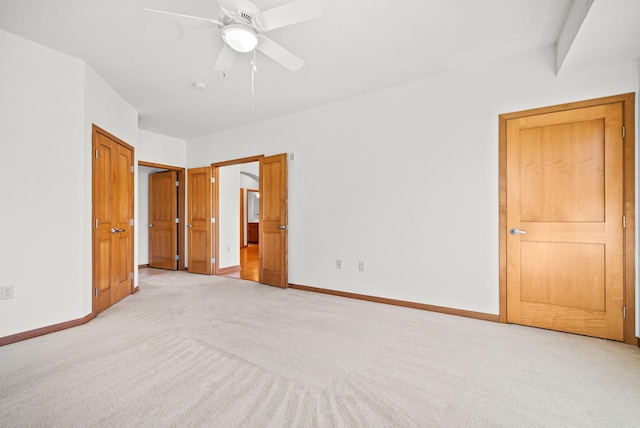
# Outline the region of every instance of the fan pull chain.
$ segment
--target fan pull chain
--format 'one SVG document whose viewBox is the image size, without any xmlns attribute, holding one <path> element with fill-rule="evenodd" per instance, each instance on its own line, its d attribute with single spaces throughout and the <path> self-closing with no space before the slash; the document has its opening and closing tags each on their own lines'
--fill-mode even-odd
<svg viewBox="0 0 640 428">
<path fill-rule="evenodd" d="M 252 106 L 251 110 L 254 111 L 255 107 L 255 100 L 254 87 L 255 73 L 257 72 L 256 61 L 256 52 L 254 47 L 253 54 L 253 61 L 251 61 L 252 66 L 251 83 Z"/>
</svg>

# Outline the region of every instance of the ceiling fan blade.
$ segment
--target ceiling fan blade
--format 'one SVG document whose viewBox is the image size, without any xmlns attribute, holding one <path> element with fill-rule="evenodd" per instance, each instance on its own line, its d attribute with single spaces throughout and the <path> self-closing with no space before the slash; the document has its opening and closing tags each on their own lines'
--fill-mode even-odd
<svg viewBox="0 0 640 428">
<path fill-rule="evenodd" d="M 229 45 L 224 44 L 223 48 L 220 53 L 218 57 L 214 66 L 214 70 L 223 72 L 228 71 L 231 67 L 235 59 L 237 52 L 228 46 Z"/>
<path fill-rule="evenodd" d="M 317 18 L 322 15 L 322 4 L 320 0 L 295 0 L 280 6 L 263 11 L 255 18 L 255 26 L 261 31 L 267 31 L 305 21 Z"/>
<path fill-rule="evenodd" d="M 258 35 L 259 42 L 256 48 L 291 71 L 299 71 L 304 63 L 304 61 L 270 39 L 262 35 Z"/>
<path fill-rule="evenodd" d="M 183 18 L 199 20 L 208 22 L 212 24 L 216 27 L 220 28 L 224 25 L 221 22 L 208 18 L 194 16 L 177 13 L 159 10 L 144 8 L 143 10 L 150 12 L 163 14 L 175 16 Z"/>
<path fill-rule="evenodd" d="M 229 13 L 233 14 L 237 13 L 239 8 L 235 0 L 217 0 L 218 4 L 223 11 Z"/>
</svg>

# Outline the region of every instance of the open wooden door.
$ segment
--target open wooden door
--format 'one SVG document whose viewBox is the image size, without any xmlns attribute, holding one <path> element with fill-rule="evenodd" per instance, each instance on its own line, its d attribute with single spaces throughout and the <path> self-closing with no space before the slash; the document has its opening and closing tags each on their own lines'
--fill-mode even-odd
<svg viewBox="0 0 640 428">
<path fill-rule="evenodd" d="M 213 220 L 212 215 L 213 187 L 211 167 L 188 169 L 187 224 L 188 254 L 188 271 L 192 273 L 213 274 L 213 247 L 212 224 Z"/>
<path fill-rule="evenodd" d="M 172 171 L 149 174 L 149 267 L 173 270 L 177 270 L 178 263 L 177 256 L 178 217 L 177 206 L 177 171 Z"/>
<path fill-rule="evenodd" d="M 507 322 L 515 323 L 617 340 L 624 340 L 624 229 L 623 104 L 619 102 L 514 118 L 506 121 L 507 198 L 506 204 L 507 302 Z"/>
<path fill-rule="evenodd" d="M 286 154 L 272 156 L 260 158 L 260 218 L 259 277 L 261 283 L 272 285 L 284 288 L 288 287 L 288 253 L 287 206 L 288 202 L 287 185 L 287 158 Z"/>
<path fill-rule="evenodd" d="M 133 282 L 133 207 L 134 203 L 133 182 L 133 148 L 117 138 L 94 125 L 92 137 L 93 143 L 92 183 L 93 223 L 93 313 L 101 312 L 125 297 L 131 294 Z"/>
</svg>

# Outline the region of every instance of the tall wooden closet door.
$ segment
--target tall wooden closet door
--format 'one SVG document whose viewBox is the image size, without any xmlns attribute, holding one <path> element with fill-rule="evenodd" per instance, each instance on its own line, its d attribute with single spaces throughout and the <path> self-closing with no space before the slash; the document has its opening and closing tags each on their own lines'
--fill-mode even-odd
<svg viewBox="0 0 640 428">
<path fill-rule="evenodd" d="M 92 170 L 93 208 L 93 312 L 97 314 L 130 294 L 133 281 L 133 148 L 110 134 L 94 125 L 93 130 L 93 166 Z"/>
</svg>

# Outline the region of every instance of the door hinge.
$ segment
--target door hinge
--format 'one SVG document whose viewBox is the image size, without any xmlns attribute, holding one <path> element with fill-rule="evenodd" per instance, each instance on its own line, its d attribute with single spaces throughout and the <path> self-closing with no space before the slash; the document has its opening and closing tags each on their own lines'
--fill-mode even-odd
<svg viewBox="0 0 640 428">
<path fill-rule="evenodd" d="M 96 228 L 98 228 L 98 219 L 95 219 L 94 226 Z"/>
<path fill-rule="evenodd" d="M 622 222 L 623 228 L 626 228 L 626 216 L 623 216 L 622 218 Z"/>
<path fill-rule="evenodd" d="M 179 255 L 176 255 L 175 258 L 176 261 L 180 260 L 179 259 Z"/>
<path fill-rule="evenodd" d="M 179 181 L 176 181 L 175 184 L 176 187 L 179 187 Z"/>
<path fill-rule="evenodd" d="M 211 258 L 211 264 L 215 264 L 216 260 L 215 258 Z"/>
<path fill-rule="evenodd" d="M 625 138 L 626 138 L 626 127 L 624 124 L 622 127 L 622 137 Z"/>
<path fill-rule="evenodd" d="M 175 218 L 175 223 L 179 224 L 179 218 Z"/>
<path fill-rule="evenodd" d="M 626 318 L 626 306 L 624 306 L 623 309 L 623 318 L 627 319 Z"/>
<path fill-rule="evenodd" d="M 211 177 L 211 183 L 215 183 L 215 177 Z"/>
<path fill-rule="evenodd" d="M 129 221 L 129 225 L 132 226 L 134 226 L 134 219 L 130 219 Z"/>
<path fill-rule="evenodd" d="M 134 173 L 134 167 L 132 164 L 130 168 L 131 169 L 131 173 Z"/>
<path fill-rule="evenodd" d="M 132 272 L 130 272 L 130 279 L 132 279 L 133 281 L 134 277 L 134 273 Z"/>
<path fill-rule="evenodd" d="M 99 152 L 96 148 L 94 156 L 96 160 L 97 158 L 98 160 L 99 154 Z"/>
<path fill-rule="evenodd" d="M 94 288 L 94 297 L 97 298 L 98 296 L 98 289 L 96 288 Z"/>
<path fill-rule="evenodd" d="M 211 218 L 211 222 L 212 224 L 216 222 L 216 219 L 215 218 Z"/>
</svg>

